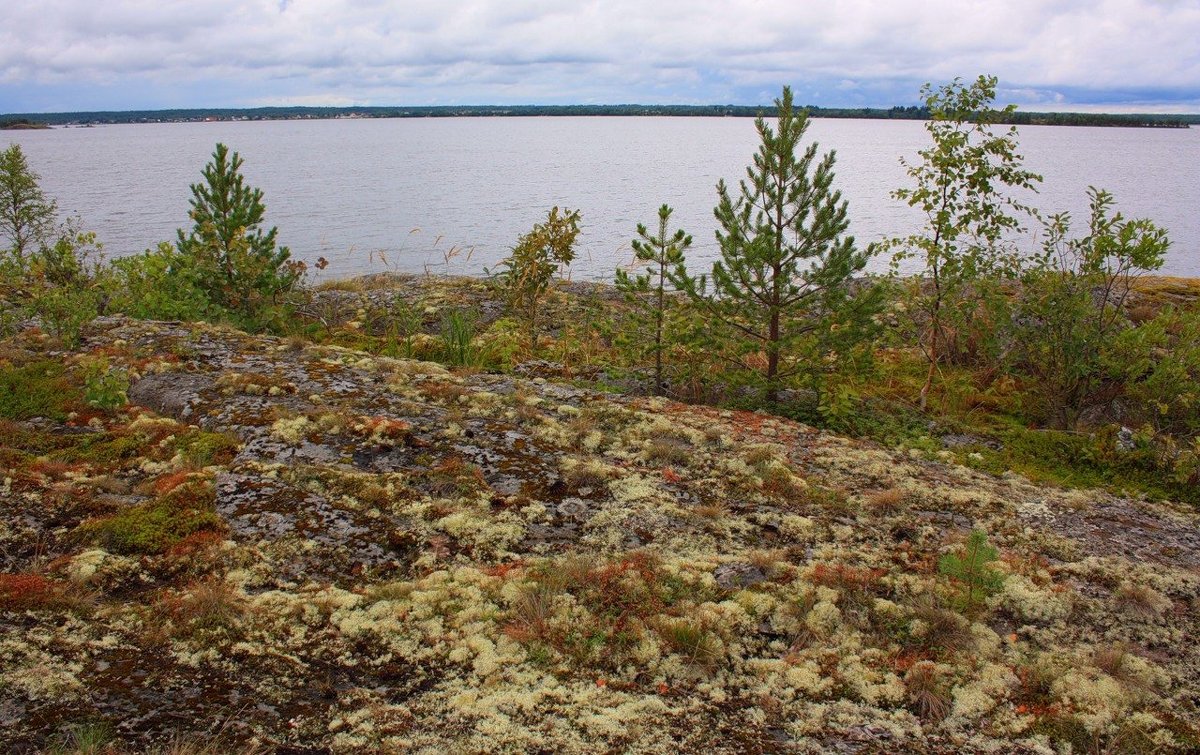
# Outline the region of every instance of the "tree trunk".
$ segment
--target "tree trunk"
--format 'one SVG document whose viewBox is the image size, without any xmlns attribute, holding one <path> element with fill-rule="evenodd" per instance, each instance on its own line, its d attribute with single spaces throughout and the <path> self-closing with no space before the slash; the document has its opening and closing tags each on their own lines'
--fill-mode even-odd
<svg viewBox="0 0 1200 755">
<path fill-rule="evenodd" d="M 658 303 L 656 311 L 655 352 L 655 395 L 662 396 L 665 392 L 663 386 L 663 366 L 662 343 L 665 295 L 663 281 L 665 274 L 665 263 L 660 262 L 660 274 L 658 288 Z M 666 234 L 664 229 L 661 234 Z"/>
<path fill-rule="evenodd" d="M 536 303 L 532 303 L 529 309 L 529 326 L 530 348 L 532 357 L 537 358 L 538 354 L 538 348 L 537 309 Z"/>
<path fill-rule="evenodd" d="M 772 405 L 777 404 L 779 387 L 778 382 L 779 362 L 780 314 L 776 306 L 772 309 L 769 327 L 768 341 L 767 390 L 767 402 Z"/>
</svg>

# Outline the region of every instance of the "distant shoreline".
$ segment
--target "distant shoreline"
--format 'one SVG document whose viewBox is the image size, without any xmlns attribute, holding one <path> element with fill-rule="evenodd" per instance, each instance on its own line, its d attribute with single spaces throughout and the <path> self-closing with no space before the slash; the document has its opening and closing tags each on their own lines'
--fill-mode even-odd
<svg viewBox="0 0 1200 755">
<path fill-rule="evenodd" d="M 43 130 L 52 128 L 50 124 L 43 122 L 38 122 L 21 119 L 12 121 L 6 120 L 0 120 L 0 130 Z"/>
<path fill-rule="evenodd" d="M 770 106 L 711 105 L 695 106 L 647 105 L 563 105 L 559 106 L 432 106 L 410 107 L 308 107 L 210 108 L 193 109 L 0 114 L 0 122 L 30 124 L 16 128 L 46 128 L 54 126 L 75 126 L 147 123 L 219 122 L 275 120 L 313 120 L 399 118 L 492 117 L 553 117 L 576 116 L 623 117 L 755 117 L 770 113 Z M 1200 114 L 1135 114 L 1018 112 L 1010 113 L 1003 123 L 1007 125 L 1051 125 L 1149 128 L 1187 128 L 1200 122 Z M 808 110 L 812 118 L 888 120 L 928 120 L 928 109 L 916 106 L 884 108 L 825 108 L 809 106 Z"/>
</svg>

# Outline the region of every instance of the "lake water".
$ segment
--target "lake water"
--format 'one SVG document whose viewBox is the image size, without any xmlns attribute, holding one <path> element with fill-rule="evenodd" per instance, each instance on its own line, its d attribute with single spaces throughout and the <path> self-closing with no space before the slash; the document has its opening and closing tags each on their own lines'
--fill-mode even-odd
<svg viewBox="0 0 1200 755">
<path fill-rule="evenodd" d="M 742 177 L 758 142 L 751 119 L 699 118 L 544 117 L 234 122 L 129 125 L 4 132 L 0 144 L 19 142 L 47 192 L 99 236 L 110 256 L 136 252 L 175 237 L 175 229 L 188 226 L 189 190 L 219 140 L 242 154 L 247 181 L 264 190 L 268 221 L 297 258 L 312 262 L 323 255 L 331 264 L 320 278 L 385 270 L 478 273 L 502 259 L 518 237 L 556 205 L 582 210 L 583 233 L 573 278 L 609 279 L 616 265 L 630 261 L 629 242 L 639 221 L 654 228 L 657 208 L 664 202 L 675 208 L 672 227 L 685 227 L 696 239 L 689 257 L 700 270 L 717 255 L 712 212 L 718 178 L 733 183 Z M 1045 175 L 1035 204 L 1045 211 L 1071 210 L 1081 227 L 1087 216 L 1086 188 L 1091 184 L 1111 190 L 1126 216 L 1146 216 L 1167 228 L 1173 241 L 1164 273 L 1200 276 L 1200 129 L 1116 129 L 1027 126 L 1019 132 L 1027 167 Z M 922 123 L 909 121 L 813 120 L 807 136 L 838 152 L 835 184 L 849 202 L 852 231 L 861 243 L 917 230 L 921 216 L 888 195 L 908 182 L 899 157 L 913 158 L 928 142 Z"/>
</svg>

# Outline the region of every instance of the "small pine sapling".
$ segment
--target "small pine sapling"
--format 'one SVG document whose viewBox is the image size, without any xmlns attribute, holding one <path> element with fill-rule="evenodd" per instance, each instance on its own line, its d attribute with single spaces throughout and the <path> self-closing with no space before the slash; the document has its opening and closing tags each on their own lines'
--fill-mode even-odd
<svg viewBox="0 0 1200 755">
<path fill-rule="evenodd" d="M 204 183 L 191 184 L 192 197 L 189 215 L 195 224 L 190 234 L 178 229 L 176 246 L 181 256 L 177 261 L 202 287 L 213 303 L 253 320 L 259 318 L 267 307 L 275 303 L 278 297 L 291 291 L 299 284 L 305 269 L 305 264 L 291 260 L 289 248 L 276 245 L 277 228 L 263 229 L 265 209 L 262 190 L 247 186 L 240 168 L 244 162 L 236 151 L 230 152 L 226 145 L 218 143 L 209 162 L 203 170 Z"/>
<path fill-rule="evenodd" d="M 664 395 L 664 353 L 668 345 L 666 329 L 668 301 L 667 290 L 670 271 L 684 265 L 684 253 L 692 242 L 692 237 L 680 228 L 668 237 L 668 223 L 673 210 L 665 204 L 658 209 L 659 226 L 657 235 L 652 237 L 644 224 L 637 224 L 638 238 L 631 241 L 637 263 L 644 263 L 645 273 L 632 276 L 625 270 L 617 269 L 615 285 L 637 309 L 633 322 L 636 327 L 635 339 L 641 340 L 644 326 L 653 326 L 654 338 L 649 348 L 655 358 L 655 395 Z"/>
<path fill-rule="evenodd" d="M 866 266 L 875 249 L 859 250 L 849 234 L 848 204 L 833 186 L 835 155 L 831 150 L 818 159 L 817 143 L 800 148 L 809 123 L 807 111 L 794 108 L 791 88 L 783 87 L 774 127 L 761 117 L 754 121 L 761 143 L 746 176 L 733 193 L 722 179 L 717 187 L 719 201 L 714 211 L 721 257 L 712 265 L 710 293 L 707 274 L 693 279 L 682 266 L 671 274 L 671 282 L 701 307 L 725 340 L 724 356 L 749 375 L 756 375 L 765 386 L 767 403 L 776 404 L 785 380 L 800 375 L 819 391 L 827 374 L 843 366 L 848 356 L 867 352 L 880 302 L 878 296 L 857 294 L 853 281 Z"/>
<path fill-rule="evenodd" d="M 995 570 L 990 564 L 998 559 L 998 550 L 987 542 L 987 534 L 981 530 L 973 530 L 959 553 L 944 554 L 939 560 L 938 572 L 954 582 L 958 593 L 955 598 L 956 605 L 965 615 L 976 615 L 983 609 L 986 598 L 1000 590 L 1004 581 L 1004 574 Z"/>
</svg>

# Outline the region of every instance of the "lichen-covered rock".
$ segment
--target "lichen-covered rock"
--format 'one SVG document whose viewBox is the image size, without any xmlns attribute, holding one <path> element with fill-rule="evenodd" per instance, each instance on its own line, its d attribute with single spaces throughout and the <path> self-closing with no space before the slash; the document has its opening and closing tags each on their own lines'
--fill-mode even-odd
<svg viewBox="0 0 1200 755">
<path fill-rule="evenodd" d="M 83 380 L 73 365 L 99 354 L 131 376 L 130 405 L 113 411 L 66 405 L 60 419 L 3 421 L 0 442 L 0 745 L 11 751 L 43 751 L 71 725 L 104 722 L 126 750 L 150 750 L 179 741 L 309 752 L 930 752 L 1196 751 L 1200 681 L 1200 517 L 1190 510 L 1091 491 L 1058 491 L 823 433 L 782 418 L 601 394 L 539 377 L 456 373 L 440 365 L 261 337 L 201 324 L 99 320 L 78 352 L 60 353 L 32 333 L 6 343 L 2 364 L 57 359 L 69 380 Z M 1000 588 L 976 600 L 963 602 L 963 586 L 937 567 L 976 528 L 999 549 Z M 362 308 L 337 292 L 322 292 L 326 306 Z M 382 288 L 353 294 L 386 300 L 395 293 Z"/>
</svg>

